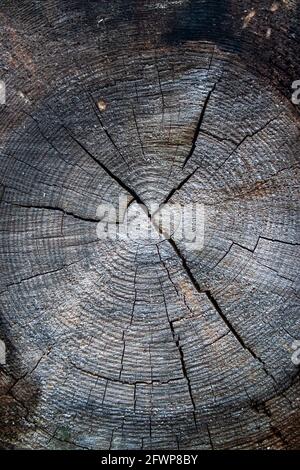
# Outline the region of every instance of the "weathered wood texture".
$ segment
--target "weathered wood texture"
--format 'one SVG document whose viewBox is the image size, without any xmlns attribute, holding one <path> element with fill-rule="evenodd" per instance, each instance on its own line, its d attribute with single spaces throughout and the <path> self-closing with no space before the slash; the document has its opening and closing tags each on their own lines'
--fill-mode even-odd
<svg viewBox="0 0 300 470">
<path fill-rule="evenodd" d="M 185 0 L 43 1 L 1 1 L 1 78 L 7 85 L 7 105 L 1 107 L 1 285 L 1 337 L 7 346 L 7 364 L 1 368 L 1 444 L 3 448 L 79 448 L 282 449 L 299 447 L 299 391 L 298 368 L 291 360 L 293 341 L 299 337 L 299 295 L 297 279 L 299 268 L 299 113 L 290 100 L 292 80 L 300 79 L 299 54 L 299 1 L 189 1 Z M 201 253 L 188 251 L 183 243 L 107 242 L 96 238 L 97 206 L 102 202 L 116 203 L 120 194 L 129 194 L 144 200 L 205 203 L 205 244 Z M 101 98 L 107 107 L 99 111 L 94 104 Z"/>
</svg>

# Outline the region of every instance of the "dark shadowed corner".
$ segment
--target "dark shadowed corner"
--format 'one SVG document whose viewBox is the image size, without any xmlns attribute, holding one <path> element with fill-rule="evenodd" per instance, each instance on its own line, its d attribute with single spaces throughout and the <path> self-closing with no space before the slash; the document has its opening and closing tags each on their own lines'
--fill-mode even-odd
<svg viewBox="0 0 300 470">
<path fill-rule="evenodd" d="M 0 433 L 0 449 L 10 449 L 19 448 L 23 436 L 34 431 L 37 424 L 33 422 L 32 417 L 40 396 L 40 386 L 37 380 L 30 375 L 31 371 L 26 365 L 22 363 L 20 355 L 16 350 L 15 345 L 15 339 L 9 339 L 9 336 L 4 334 L 5 330 L 3 323 L 1 321 L 1 339 L 5 345 L 6 355 L 5 364 L 0 365 L 0 414 L 1 418 Z"/>
</svg>

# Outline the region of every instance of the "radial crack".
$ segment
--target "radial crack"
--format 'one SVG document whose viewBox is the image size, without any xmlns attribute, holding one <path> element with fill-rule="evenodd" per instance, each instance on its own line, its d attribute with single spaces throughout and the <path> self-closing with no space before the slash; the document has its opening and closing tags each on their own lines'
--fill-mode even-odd
<svg viewBox="0 0 300 470">
<path fill-rule="evenodd" d="M 71 263 L 64 265 L 61 267 L 54 270 L 51 270 L 43 273 L 39 273 L 35 275 L 31 276 L 27 278 L 21 279 L 20 281 L 13 283 L 8 284 L 7 283 L 6 288 L 4 291 L 0 292 L 0 295 L 4 293 L 8 288 L 12 287 L 17 286 L 24 282 L 29 281 L 36 278 L 41 277 L 46 275 L 55 273 L 63 270 L 69 267 L 82 261 L 83 261 L 84 258 L 81 258 L 81 259 Z"/>
<path fill-rule="evenodd" d="M 262 131 L 267 127 L 273 122 L 278 119 L 278 118 L 282 113 L 281 111 L 278 115 L 270 119 L 260 128 L 256 130 L 249 134 L 246 134 L 236 146 L 230 153 L 226 159 L 217 167 L 216 172 L 222 168 L 232 155 L 237 152 L 237 151 L 247 139 L 251 139 L 256 135 Z"/>
<path fill-rule="evenodd" d="M 197 124 L 192 143 L 192 146 L 189 153 L 185 159 L 184 164 L 183 162 L 182 168 L 184 168 L 193 154 L 195 150 L 196 146 L 196 144 L 200 131 L 204 118 L 206 110 L 212 94 L 214 91 L 216 87 L 216 82 L 208 93 L 204 102 L 199 119 Z"/>
<path fill-rule="evenodd" d="M 120 384 L 136 386 L 139 385 L 164 385 L 182 380 L 182 378 L 181 377 L 169 379 L 164 381 L 158 380 L 152 379 L 154 380 L 137 380 L 133 381 L 121 380 L 104 376 L 95 372 L 90 371 L 83 368 L 71 362 L 72 367 L 73 367 L 78 370 L 87 375 L 93 376 L 93 377 L 111 382 Z"/>
<path fill-rule="evenodd" d="M 128 168 L 129 168 L 129 166 L 126 160 L 120 150 L 116 144 L 105 126 L 102 121 L 97 110 L 96 104 L 91 94 L 89 92 L 89 96 L 92 103 L 92 107 L 95 114 L 99 122 L 101 127 L 105 133 L 109 140 Z"/>
<path fill-rule="evenodd" d="M 172 320 L 171 322 L 168 315 L 167 314 L 170 327 L 172 333 L 173 339 L 177 347 L 179 353 L 180 359 L 183 375 L 185 377 L 187 384 L 190 398 L 193 408 L 193 413 L 195 425 L 195 426 L 197 430 L 197 424 L 195 411 L 196 411 L 195 401 L 194 400 L 192 391 L 191 382 L 187 372 L 184 355 L 182 347 L 180 343 L 180 336 L 176 335 Z"/>
<path fill-rule="evenodd" d="M 197 428 L 196 413 L 195 415 L 196 409 L 195 402 L 193 396 L 191 384 L 190 379 L 188 375 L 186 366 L 185 362 L 184 353 L 182 347 L 180 343 L 180 337 L 175 331 L 174 325 L 174 321 L 170 319 L 168 310 L 165 297 L 163 290 L 162 289 L 163 296 L 166 315 L 172 335 L 173 340 L 178 350 L 183 375 L 186 380 L 189 394 L 190 398 L 193 408 L 193 414 L 195 426 L 197 430 Z"/>
<path fill-rule="evenodd" d="M 48 356 L 51 352 L 52 348 L 52 346 L 50 346 L 47 351 L 43 353 L 36 363 L 31 369 L 26 372 L 20 377 L 16 379 L 15 379 L 14 383 L 10 386 L 7 392 L 9 393 L 20 381 L 25 379 L 28 375 L 30 375 L 36 370 L 43 358 Z"/>
<path fill-rule="evenodd" d="M 142 200 L 134 190 L 126 184 L 117 176 L 105 165 L 99 160 L 80 142 L 72 133 L 67 127 L 63 126 L 66 131 L 69 135 L 86 154 L 97 164 L 120 186 L 131 195 L 136 202 L 145 206 L 145 205 Z"/>
<path fill-rule="evenodd" d="M 125 354 L 126 345 L 125 336 L 125 332 L 123 332 L 123 336 L 122 339 L 123 343 L 123 347 L 121 359 L 121 363 L 119 375 L 119 379 L 121 379 L 121 377 L 123 370 L 123 366 L 124 368 L 123 362 Z"/>
<path fill-rule="evenodd" d="M 146 157 L 144 149 L 144 146 L 142 141 L 140 132 L 137 120 L 135 111 L 133 105 L 132 108 L 132 112 L 135 124 L 138 137 L 142 153 L 145 160 L 147 160 Z"/>
<path fill-rule="evenodd" d="M 275 378 L 269 371 L 266 367 L 266 366 L 263 360 L 247 345 L 246 344 L 243 339 L 227 318 L 225 314 L 223 312 L 218 303 L 209 290 L 208 289 L 205 293 L 207 297 L 226 325 L 243 348 L 244 349 L 250 353 L 253 358 L 262 364 L 262 367 L 266 375 L 270 376 L 273 381 L 274 381 L 277 386 L 278 384 Z"/>
<path fill-rule="evenodd" d="M 167 196 L 164 201 L 164 204 L 166 204 L 171 198 L 174 194 L 174 193 L 178 191 L 183 187 L 196 172 L 198 169 L 198 167 L 195 169 L 188 175 L 175 187 L 171 190 Z"/>
<path fill-rule="evenodd" d="M 134 297 L 132 309 L 131 313 L 130 326 L 132 325 L 134 314 L 135 308 L 137 297 L 136 280 L 138 267 L 137 266 L 135 271 L 134 278 Z"/>
<path fill-rule="evenodd" d="M 230 322 L 222 311 L 218 303 L 209 290 L 202 291 L 198 282 L 195 278 L 184 257 L 175 243 L 172 239 L 168 239 L 169 242 L 173 248 L 175 252 L 180 259 L 185 270 L 191 282 L 199 294 L 200 293 L 205 293 L 207 297 L 224 322 L 237 340 L 243 348 L 249 352 L 254 359 L 261 363 L 264 371 L 272 380 L 278 387 L 278 383 L 273 375 L 269 371 L 266 366 L 263 360 L 247 345 L 239 334 Z"/>
<path fill-rule="evenodd" d="M 260 236 L 258 242 L 261 239 L 272 242 L 277 243 L 279 243 L 294 246 L 299 246 L 300 244 L 300 243 L 296 242 L 289 242 L 277 239 L 274 239 L 263 236 Z"/>
<path fill-rule="evenodd" d="M 40 126 L 39 122 L 34 116 L 27 112 L 23 110 L 23 113 L 32 119 L 36 125 L 36 126 L 42 137 L 48 144 L 61 158 L 67 165 L 77 167 L 82 171 L 84 171 L 87 175 L 92 176 L 92 174 L 85 170 L 83 167 L 76 163 L 71 164 L 71 162 L 67 161 L 64 157 L 63 155 L 58 149 L 51 141 L 43 131 Z M 57 129 L 56 134 L 58 131 Z M 50 136 L 53 137 L 53 136 L 54 135 Z"/>
</svg>

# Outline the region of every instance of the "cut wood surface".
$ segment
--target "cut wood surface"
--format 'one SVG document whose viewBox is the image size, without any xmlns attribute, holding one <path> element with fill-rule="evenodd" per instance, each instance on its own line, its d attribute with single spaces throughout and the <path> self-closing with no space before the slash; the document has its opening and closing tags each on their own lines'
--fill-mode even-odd
<svg viewBox="0 0 300 470">
<path fill-rule="evenodd" d="M 299 1 L 168 1 L 162 0 L 68 1 L 48 0 L 41 2 L 3 0 L 0 7 L 1 78 L 6 84 L 7 103 L 0 106 L 1 272 L 0 284 L 1 338 L 6 348 L 6 365 L 0 365 L 1 448 L 10 449 L 297 449 L 300 443 L 299 366 L 292 359 L 294 343 L 299 339 L 299 109 L 291 102 L 292 82 L 300 78 L 299 49 Z M 117 205 L 120 196 L 128 197 L 131 209 L 141 202 L 149 209 L 152 203 L 204 204 L 204 247 L 195 252 L 177 238 L 153 240 L 102 240 L 97 235 L 99 204 Z"/>
</svg>

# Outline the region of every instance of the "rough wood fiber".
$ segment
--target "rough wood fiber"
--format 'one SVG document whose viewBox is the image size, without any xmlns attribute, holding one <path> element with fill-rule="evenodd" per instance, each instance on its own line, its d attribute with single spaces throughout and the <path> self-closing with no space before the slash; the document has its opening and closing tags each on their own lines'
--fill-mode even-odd
<svg viewBox="0 0 300 470">
<path fill-rule="evenodd" d="M 298 367 L 291 362 L 293 340 L 299 339 L 299 184 L 299 113 L 290 100 L 292 80 L 300 79 L 299 54 L 299 7 L 297 1 L 157 1 L 32 1 L 1 1 L 1 78 L 7 84 L 7 106 L 1 106 L 1 278 L 0 282 L 1 336 L 7 347 L 7 364 L 1 368 L 1 444 L 2 448 L 105 449 L 143 448 L 216 449 L 283 449 L 300 447 Z M 205 243 L 201 253 L 189 252 L 183 243 L 107 242 L 96 238 L 97 206 L 103 202 L 116 204 L 121 194 L 142 202 L 200 202 L 205 204 Z"/>
</svg>

